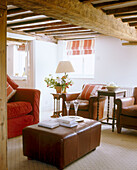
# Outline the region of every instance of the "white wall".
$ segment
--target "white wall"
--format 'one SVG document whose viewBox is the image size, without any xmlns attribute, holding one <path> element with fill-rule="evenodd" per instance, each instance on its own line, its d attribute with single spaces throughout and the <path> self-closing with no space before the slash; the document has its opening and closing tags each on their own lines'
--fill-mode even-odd
<svg viewBox="0 0 137 170">
<path fill-rule="evenodd" d="M 40 90 L 41 91 L 41 95 L 40 108 L 41 112 L 47 111 L 48 110 L 52 110 L 53 108 L 53 98 L 51 94 L 53 92 L 55 92 L 55 89 L 53 89 L 47 88 L 46 84 L 44 81 L 45 77 L 46 77 L 50 74 L 54 74 L 56 69 L 57 63 L 57 44 L 52 43 L 48 42 L 35 40 L 33 43 L 35 58 L 34 60 L 35 64 L 34 71 L 35 69 L 35 88 Z"/>
<path fill-rule="evenodd" d="M 96 38 L 95 53 L 95 78 L 93 79 L 85 78 L 87 79 L 76 78 L 78 79 L 72 79 L 74 83 L 72 87 L 68 89 L 68 93 L 70 91 L 81 91 L 82 85 L 85 83 L 104 83 L 115 82 L 118 86 L 125 87 L 132 87 L 137 86 L 137 77 L 136 79 L 137 71 L 137 46 L 122 46 L 122 44 L 121 40 L 111 37 L 103 36 Z M 53 92 L 55 92 L 55 89 L 51 89 L 46 87 L 46 83 L 44 82 L 44 78 L 50 74 L 55 74 L 55 71 L 59 60 L 63 60 L 62 59 L 65 54 L 64 53 L 63 46 L 63 42 L 61 41 L 57 44 L 41 41 L 34 41 L 34 48 L 35 60 L 34 58 L 35 64 L 35 88 L 36 88 L 40 89 L 41 93 L 41 112 L 54 109 L 53 108 L 53 98 L 51 94 Z"/>
<path fill-rule="evenodd" d="M 87 79 L 73 79 L 74 84 L 70 90 L 71 91 L 79 91 L 84 83 L 104 83 L 115 82 L 118 86 L 123 87 L 132 87 L 137 86 L 137 77 L 136 79 L 137 71 L 137 46 L 122 46 L 122 41 L 116 38 L 106 36 L 102 36 L 97 38 L 96 37 L 95 52 L 95 78 L 93 79 L 85 78 Z M 60 47 L 63 46 L 63 41 L 58 42 L 60 46 L 58 49 L 58 55 L 59 57 L 64 55 L 64 52 Z"/>
</svg>

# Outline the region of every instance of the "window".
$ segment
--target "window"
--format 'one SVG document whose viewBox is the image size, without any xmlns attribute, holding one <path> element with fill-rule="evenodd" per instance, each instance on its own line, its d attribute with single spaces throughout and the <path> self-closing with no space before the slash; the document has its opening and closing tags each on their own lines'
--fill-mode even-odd
<svg viewBox="0 0 137 170">
<path fill-rule="evenodd" d="M 94 49 L 95 41 L 94 39 L 90 40 L 85 40 L 71 41 L 67 41 L 66 44 L 66 54 L 64 59 L 67 60 L 69 60 L 72 64 L 74 68 L 75 72 L 70 74 L 73 77 L 82 78 L 94 78 L 95 62 L 95 53 Z"/>
<path fill-rule="evenodd" d="M 28 60 L 29 58 L 28 43 L 16 44 L 11 44 L 13 43 L 9 44 L 8 45 L 8 60 L 7 60 L 8 62 L 7 71 L 9 75 L 14 77 L 21 78 L 21 77 L 23 78 L 27 78 L 28 64 L 29 64 Z"/>
</svg>

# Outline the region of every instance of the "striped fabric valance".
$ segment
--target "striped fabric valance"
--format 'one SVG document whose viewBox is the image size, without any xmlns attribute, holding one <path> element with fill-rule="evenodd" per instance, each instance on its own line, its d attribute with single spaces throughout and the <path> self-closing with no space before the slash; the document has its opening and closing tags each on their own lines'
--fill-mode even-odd
<svg viewBox="0 0 137 170">
<path fill-rule="evenodd" d="M 67 48 L 66 46 L 67 50 L 67 55 L 79 55 L 92 54 L 96 51 L 94 51 L 95 41 L 94 39 L 90 40 L 84 40 L 70 41 L 67 42 Z"/>
</svg>

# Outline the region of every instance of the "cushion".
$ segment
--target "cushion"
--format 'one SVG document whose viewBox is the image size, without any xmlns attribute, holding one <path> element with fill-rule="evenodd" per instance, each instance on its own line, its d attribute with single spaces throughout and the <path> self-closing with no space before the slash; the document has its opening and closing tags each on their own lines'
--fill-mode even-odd
<svg viewBox="0 0 137 170">
<path fill-rule="evenodd" d="M 125 115 L 130 116 L 137 117 L 137 105 L 131 105 L 133 106 L 123 107 L 122 110 L 122 114 Z"/>
<path fill-rule="evenodd" d="M 17 91 L 13 89 L 11 85 L 7 82 L 7 102 L 16 92 Z"/>
<path fill-rule="evenodd" d="M 7 113 L 8 119 L 19 117 L 23 115 L 25 115 L 31 112 L 32 110 L 32 108 L 31 103 L 22 101 L 18 102 L 13 102 L 7 103 Z"/>
<path fill-rule="evenodd" d="M 103 86 L 103 85 L 90 84 L 86 84 L 83 89 L 81 93 L 78 97 L 79 99 L 83 99 L 87 100 L 92 96 L 97 96 L 97 90 L 101 90 Z"/>
<path fill-rule="evenodd" d="M 13 89 L 18 89 L 16 88 L 20 85 L 17 85 L 7 74 L 7 82 L 11 85 Z"/>
</svg>

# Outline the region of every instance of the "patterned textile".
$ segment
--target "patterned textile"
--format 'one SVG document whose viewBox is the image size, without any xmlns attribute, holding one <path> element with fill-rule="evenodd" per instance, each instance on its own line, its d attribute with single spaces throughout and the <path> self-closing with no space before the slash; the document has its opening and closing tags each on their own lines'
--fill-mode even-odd
<svg viewBox="0 0 137 170">
<path fill-rule="evenodd" d="M 13 89 L 18 89 L 16 88 L 20 85 L 17 85 L 7 74 L 7 82 L 11 85 Z"/>
<path fill-rule="evenodd" d="M 22 116 L 23 115 L 25 115 L 31 112 L 32 110 L 32 108 L 31 103 L 27 102 L 19 101 L 21 102 L 11 102 L 6 105 L 8 105 L 7 110 L 8 115 L 8 119 L 10 119 Z"/>
<path fill-rule="evenodd" d="M 69 41 L 67 43 L 67 48 L 66 46 L 67 51 L 67 55 L 82 55 L 91 54 L 95 53 L 95 49 L 94 51 L 95 45 L 95 40 L 93 39 L 91 40 L 85 40 Z"/>
<path fill-rule="evenodd" d="M 84 99 L 88 100 L 91 96 L 97 96 L 97 90 L 101 90 L 103 86 L 104 85 L 99 85 L 93 84 L 95 85 L 91 84 L 86 84 L 83 89 L 83 90 L 79 96 L 77 97 L 80 99 Z"/>
<path fill-rule="evenodd" d="M 13 89 L 11 85 L 7 82 L 7 102 L 16 92 L 17 91 Z"/>
</svg>

